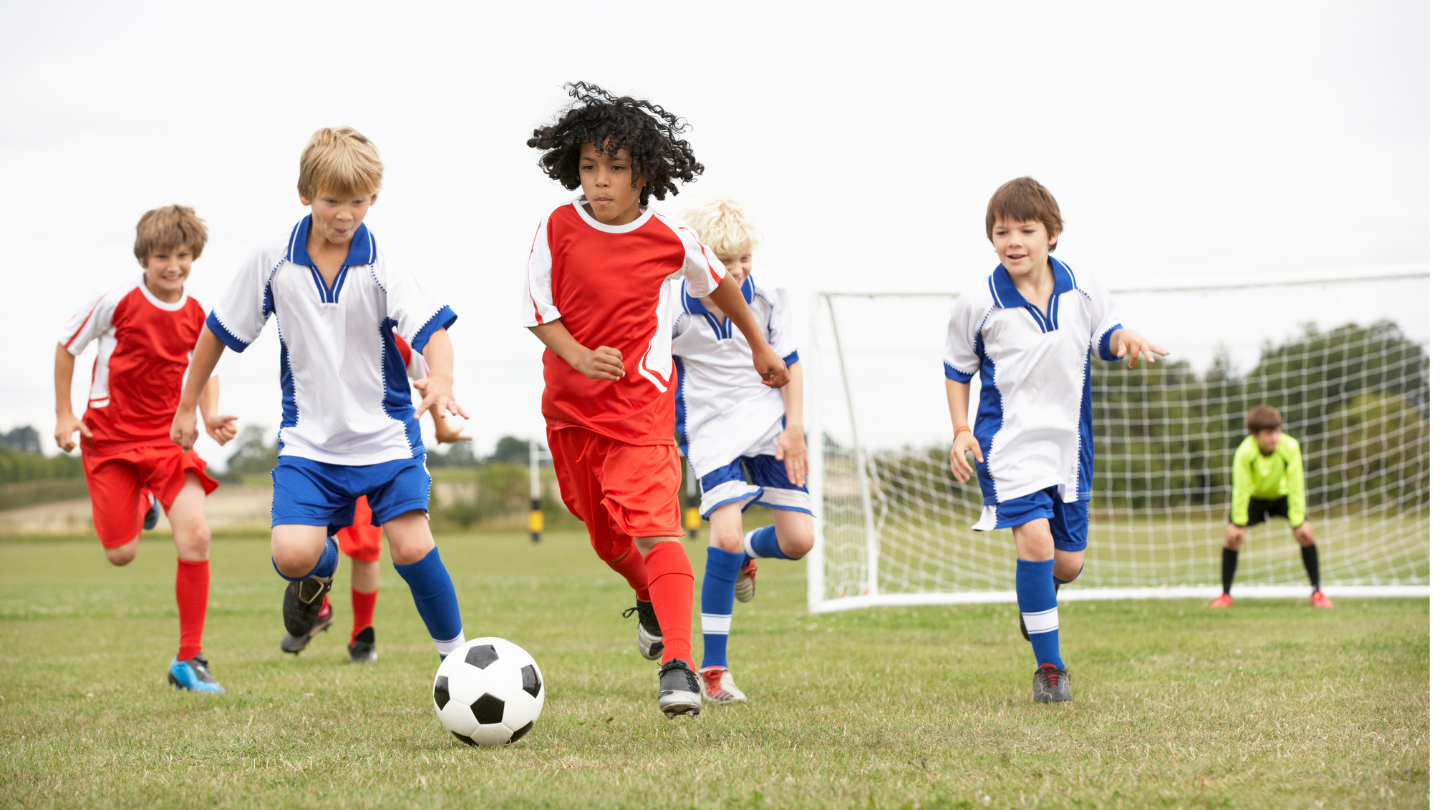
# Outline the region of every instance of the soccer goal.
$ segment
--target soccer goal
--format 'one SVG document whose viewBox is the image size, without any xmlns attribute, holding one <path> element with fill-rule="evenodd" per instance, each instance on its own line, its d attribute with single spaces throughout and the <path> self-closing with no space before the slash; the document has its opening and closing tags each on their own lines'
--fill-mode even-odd
<svg viewBox="0 0 1440 810">
<path fill-rule="evenodd" d="M 1286 432 L 1299 440 L 1305 460 L 1309 516 L 1315 526 L 1324 588 L 1331 595 L 1429 596 L 1429 347 L 1427 322 L 1429 272 L 1424 266 L 1294 279 L 1112 290 L 1124 320 L 1175 354 L 1144 369 L 1091 361 L 1096 468 L 1084 576 L 1061 592 L 1061 599 L 1194 597 L 1218 595 L 1221 542 L 1230 499 L 1230 468 L 1249 406 L 1266 402 L 1282 410 Z M 808 604 L 815 613 L 880 605 L 1013 601 L 1014 551 L 1010 531 L 972 532 L 983 502 L 975 481 L 961 487 L 948 470 L 950 428 L 940 359 L 953 293 L 820 293 L 811 311 L 811 346 L 804 356 L 812 499 L 817 513 L 818 541 L 808 560 Z M 1309 589 L 1296 544 L 1282 519 L 1249 529 L 1233 593 L 1238 597 L 1305 595 Z"/>
</svg>

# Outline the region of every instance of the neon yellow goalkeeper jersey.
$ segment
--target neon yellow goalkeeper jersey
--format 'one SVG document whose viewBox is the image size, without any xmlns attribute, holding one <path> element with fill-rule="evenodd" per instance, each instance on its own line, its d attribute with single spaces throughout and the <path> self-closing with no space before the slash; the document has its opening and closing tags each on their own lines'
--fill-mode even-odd
<svg viewBox="0 0 1440 810">
<path fill-rule="evenodd" d="M 1255 437 L 1250 435 L 1240 444 L 1234 456 L 1232 480 L 1232 522 L 1239 526 L 1245 526 L 1249 521 L 1249 507 L 1251 499 L 1268 500 L 1287 498 L 1288 519 L 1292 527 L 1298 527 L 1304 522 L 1306 513 L 1303 466 L 1299 444 L 1294 438 L 1281 433 L 1275 451 L 1268 456 L 1262 453 Z"/>
</svg>

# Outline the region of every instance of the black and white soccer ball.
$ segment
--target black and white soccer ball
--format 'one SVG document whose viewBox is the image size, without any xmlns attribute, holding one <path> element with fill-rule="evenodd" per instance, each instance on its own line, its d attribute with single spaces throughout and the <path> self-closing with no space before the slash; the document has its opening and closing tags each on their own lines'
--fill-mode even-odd
<svg viewBox="0 0 1440 810">
<path fill-rule="evenodd" d="M 532 729 L 543 708 L 545 693 L 540 670 L 532 657 L 518 645 L 500 638 L 487 637 L 471 640 L 448 655 L 437 670 L 433 690 L 434 706 L 442 725 L 458 739 L 468 745 L 498 746 L 517 741 Z"/>
</svg>

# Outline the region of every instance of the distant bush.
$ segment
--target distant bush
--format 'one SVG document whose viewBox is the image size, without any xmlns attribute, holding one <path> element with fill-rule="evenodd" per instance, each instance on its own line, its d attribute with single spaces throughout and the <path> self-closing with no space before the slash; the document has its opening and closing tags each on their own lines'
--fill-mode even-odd
<svg viewBox="0 0 1440 810">
<path fill-rule="evenodd" d="M 28 481 L 51 479 L 71 479 L 84 477 L 81 460 L 78 455 L 61 455 L 53 457 L 47 457 L 38 453 L 19 452 L 5 447 L 0 447 L 0 485 Z"/>
</svg>

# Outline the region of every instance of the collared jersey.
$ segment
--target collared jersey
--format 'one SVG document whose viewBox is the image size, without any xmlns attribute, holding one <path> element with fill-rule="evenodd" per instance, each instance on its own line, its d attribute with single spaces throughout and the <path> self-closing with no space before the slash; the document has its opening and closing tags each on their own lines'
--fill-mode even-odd
<svg viewBox="0 0 1440 810">
<path fill-rule="evenodd" d="M 542 397 L 542 412 L 550 428 L 581 427 L 621 442 L 638 445 L 673 444 L 675 376 L 671 356 L 671 286 L 684 278 L 693 295 L 709 295 L 724 278 L 724 266 L 688 228 L 644 207 L 636 220 L 624 226 L 607 226 L 585 213 L 583 195 L 552 210 L 537 227 L 529 257 L 522 301 L 524 326 L 531 327 L 561 319 L 571 335 L 585 348 L 613 347 L 621 352 L 625 375 L 617 381 L 589 379 L 548 349 L 543 354 L 545 388 Z"/>
<path fill-rule="evenodd" d="M 1094 466 L 1089 365 L 1089 357 L 1115 361 L 1109 349 L 1110 334 L 1121 327 L 1110 296 L 1093 275 L 1050 257 L 1056 286 L 1044 309 L 1025 301 L 1002 264 L 962 294 L 951 311 L 944 363 L 947 378 L 967 383 L 979 372 L 982 383 L 974 432 L 986 460 L 976 465 L 985 504 L 995 504 L 1055 486 L 1066 503 L 1089 499 Z"/>
<path fill-rule="evenodd" d="M 311 217 L 307 216 L 297 224 L 266 239 L 251 254 L 205 323 L 228 348 L 242 352 L 257 338 L 271 315 L 275 316 L 281 344 L 282 421 L 279 435 L 280 453 L 332 464 L 357 466 L 422 456 L 425 452 L 407 378 L 406 364 L 395 340 L 397 334 L 419 354 L 437 329 L 451 327 L 457 315 L 439 298 L 424 288 L 409 268 L 381 250 L 369 228 L 362 224 L 354 233 L 344 265 L 328 286 L 305 250 Z"/>
<path fill-rule="evenodd" d="M 1292 436 L 1281 433 L 1275 451 L 1267 456 L 1261 452 L 1258 442 L 1252 434 L 1242 441 L 1235 453 L 1232 469 L 1232 522 L 1239 526 L 1245 526 L 1249 521 L 1248 509 L 1251 499 L 1268 500 L 1287 498 L 1288 519 L 1292 527 L 1299 527 L 1305 520 L 1306 508 L 1303 464 L 1299 444 Z"/>
<path fill-rule="evenodd" d="M 73 356 L 79 356 L 92 340 L 99 343 L 86 410 L 82 420 L 92 433 L 92 439 L 82 439 L 82 445 L 100 454 L 140 446 L 171 446 L 170 429 L 178 404 L 190 358 L 206 318 L 201 304 L 187 294 L 173 304 L 161 301 L 144 285 L 143 274 L 130 284 L 95 295 L 67 322 L 58 339 Z"/>
<path fill-rule="evenodd" d="M 672 311 L 676 313 L 672 333 L 672 350 L 679 380 L 675 393 L 675 428 L 681 434 L 682 448 L 698 477 L 729 464 L 778 427 L 785 414 L 782 391 L 765 386 L 754 369 L 751 346 L 727 317 L 714 315 L 688 289 L 688 282 L 682 282 L 672 291 Z M 740 286 L 757 324 L 764 328 L 768 344 L 788 366 L 798 362 L 798 346 L 793 332 L 788 296 L 783 288 L 761 286 L 753 272 Z"/>
</svg>

